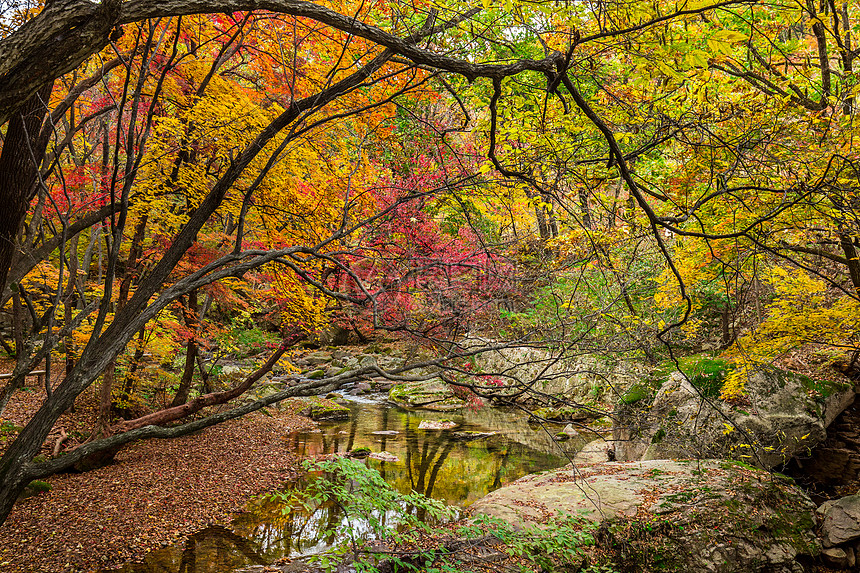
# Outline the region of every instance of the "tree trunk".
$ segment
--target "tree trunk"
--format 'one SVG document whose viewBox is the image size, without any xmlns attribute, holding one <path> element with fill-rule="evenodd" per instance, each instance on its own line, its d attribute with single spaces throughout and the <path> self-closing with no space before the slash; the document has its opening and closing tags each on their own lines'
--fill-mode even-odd
<svg viewBox="0 0 860 573">
<path fill-rule="evenodd" d="M 196 337 L 198 325 L 197 290 L 189 292 L 188 299 L 188 304 L 183 314 L 186 326 L 193 333 L 189 338 L 186 348 L 186 359 L 182 377 L 178 388 L 170 407 L 176 407 L 185 404 L 187 400 L 193 378 L 194 371 L 198 354 L 198 347 L 196 341 Z"/>
<path fill-rule="evenodd" d="M 840 244 L 847 260 L 847 264 L 852 284 L 859 297 L 860 295 L 860 260 L 858 260 L 858 254 L 856 246 L 853 241 L 851 236 L 840 232 Z"/>
<path fill-rule="evenodd" d="M 72 318 L 72 312 L 76 302 L 75 297 L 75 292 L 78 270 L 78 259 L 77 252 L 79 235 L 74 235 L 69 242 L 68 268 L 69 276 L 63 298 L 64 310 L 64 320 L 67 324 Z M 74 368 L 74 364 L 76 357 L 74 339 L 71 330 L 65 338 L 65 375 L 68 376 Z"/>
<path fill-rule="evenodd" d="M 46 103 L 49 98 L 54 82 L 50 82 L 29 98 L 17 113 L 10 118 L 0 157 L 0 202 L 3 206 L 4 215 L 0 219 L 0 292 L 5 288 L 8 272 L 12 263 L 19 230 L 29 205 L 30 194 L 34 187 L 40 162 L 45 148 L 38 149 L 38 138 L 42 123 L 47 113 Z"/>
</svg>

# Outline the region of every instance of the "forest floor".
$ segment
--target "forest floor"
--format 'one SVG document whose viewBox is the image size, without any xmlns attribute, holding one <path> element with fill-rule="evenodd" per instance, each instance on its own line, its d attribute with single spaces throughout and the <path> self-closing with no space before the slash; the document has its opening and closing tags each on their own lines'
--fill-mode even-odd
<svg viewBox="0 0 860 573">
<path fill-rule="evenodd" d="M 11 573 L 48 573 L 90 571 L 115 567 L 212 523 L 225 524 L 254 495 L 297 478 L 300 459 L 285 445 L 285 435 L 314 424 L 309 420 L 289 412 L 273 412 L 271 416 L 254 414 L 212 427 L 195 434 L 171 440 L 150 440 L 131 444 L 118 453 L 114 464 L 82 474 L 62 473 L 47 478 L 52 490 L 19 501 L 0 530 L 0 571 Z M 94 387 L 81 396 L 73 413 L 66 413 L 56 425 L 76 436 L 94 426 L 96 403 Z M 44 389 L 32 388 L 15 393 L 1 421 L 22 426 L 44 398 Z M 5 432 L 0 439 L 1 452 L 13 436 Z M 53 437 L 46 442 L 45 451 L 50 450 Z"/>
</svg>

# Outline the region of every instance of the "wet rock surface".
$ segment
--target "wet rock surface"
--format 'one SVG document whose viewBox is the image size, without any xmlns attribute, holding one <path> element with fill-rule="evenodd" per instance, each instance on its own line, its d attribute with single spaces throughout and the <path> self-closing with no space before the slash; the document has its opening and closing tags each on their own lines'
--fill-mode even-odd
<svg viewBox="0 0 860 573">
<path fill-rule="evenodd" d="M 318 397 L 312 397 L 305 399 L 307 406 L 300 410 L 300 414 L 308 417 L 316 421 L 326 421 L 347 420 L 350 416 L 350 409 L 347 407 L 332 400 Z"/>
</svg>

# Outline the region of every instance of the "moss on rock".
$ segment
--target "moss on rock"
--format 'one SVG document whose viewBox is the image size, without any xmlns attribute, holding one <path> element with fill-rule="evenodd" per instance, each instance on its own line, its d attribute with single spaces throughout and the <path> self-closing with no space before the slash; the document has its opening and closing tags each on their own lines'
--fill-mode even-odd
<svg viewBox="0 0 860 573">
<path fill-rule="evenodd" d="M 311 397 L 306 400 L 308 406 L 300 413 L 316 421 L 328 421 L 347 420 L 350 416 L 350 412 L 349 408 L 345 406 L 328 399 L 319 397 Z"/>
</svg>

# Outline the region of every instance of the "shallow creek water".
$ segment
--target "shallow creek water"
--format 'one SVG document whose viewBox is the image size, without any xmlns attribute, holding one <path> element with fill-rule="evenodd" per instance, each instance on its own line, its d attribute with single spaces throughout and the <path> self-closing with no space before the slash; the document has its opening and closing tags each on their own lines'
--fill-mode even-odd
<svg viewBox="0 0 860 573">
<path fill-rule="evenodd" d="M 489 492 L 524 475 L 565 465 L 572 455 L 595 436 L 586 435 L 564 442 L 556 442 L 552 435 L 561 428 L 530 426 L 527 413 L 486 407 L 475 411 L 444 412 L 408 411 L 386 404 L 362 400 L 350 402 L 351 416 L 349 421 L 321 423 L 318 430 L 291 434 L 285 437 L 283 445 L 304 456 L 344 452 L 361 447 L 368 447 L 374 452 L 386 451 L 398 457 L 398 462 L 368 461 L 395 489 L 406 493 L 415 491 L 459 507 L 466 507 Z M 268 564 L 284 557 L 295 558 L 316 554 L 328 548 L 336 540 L 323 538 L 321 532 L 344 520 L 336 507 L 324 506 L 313 512 L 287 511 L 282 503 L 263 498 L 250 501 L 245 511 L 237 516 L 229 527 L 209 527 L 189 537 L 183 542 L 157 550 L 145 556 L 143 563 L 129 564 L 115 571 L 125 573 L 227 573 L 243 567 Z M 453 430 L 420 430 L 419 425 L 423 420 L 439 421 L 444 419 L 460 424 Z M 475 432 L 495 434 L 476 438 Z"/>
</svg>

